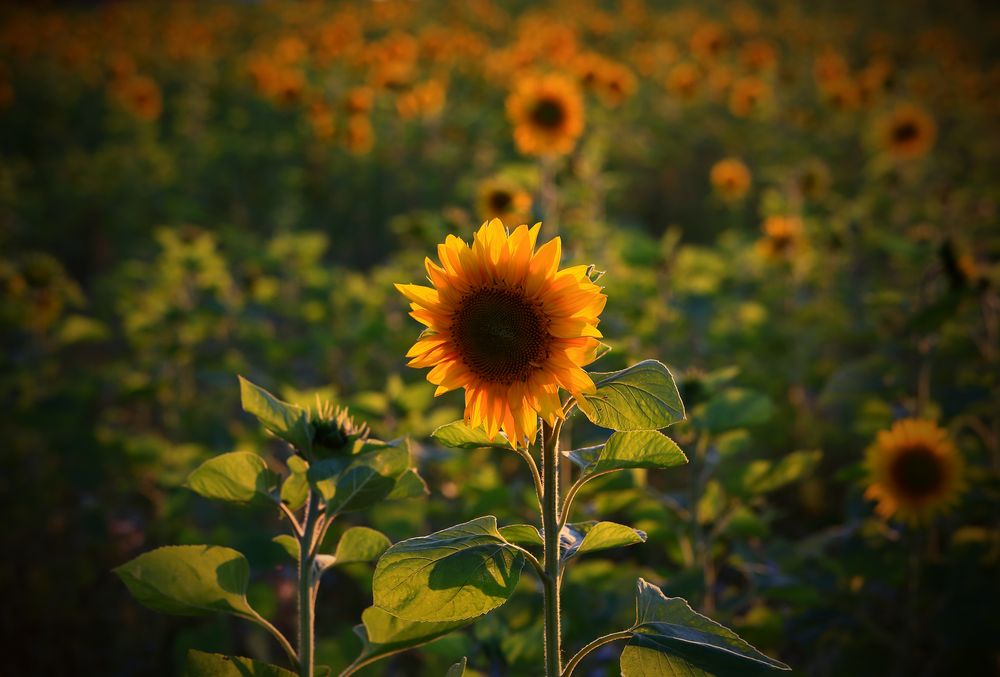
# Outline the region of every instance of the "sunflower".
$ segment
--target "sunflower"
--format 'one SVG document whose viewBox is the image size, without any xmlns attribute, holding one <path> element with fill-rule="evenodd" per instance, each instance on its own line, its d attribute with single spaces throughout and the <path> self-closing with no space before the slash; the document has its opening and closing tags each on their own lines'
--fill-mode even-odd
<svg viewBox="0 0 1000 677">
<path fill-rule="evenodd" d="M 743 162 L 735 158 L 726 158 L 717 162 L 710 170 L 710 180 L 715 190 L 723 199 L 729 202 L 734 202 L 744 198 L 751 184 L 751 175 L 749 170 Z"/>
<path fill-rule="evenodd" d="M 146 121 L 156 120 L 162 112 L 162 95 L 158 84 L 150 78 L 143 76 L 134 76 L 114 86 L 114 90 L 122 107 L 137 118 Z"/>
<path fill-rule="evenodd" d="M 607 298 L 588 276 L 588 266 L 582 265 L 559 270 L 561 240 L 557 237 L 534 250 L 541 223 L 529 228 L 523 224 L 510 234 L 497 218 L 479 228 L 470 246 L 452 234 L 438 248 L 439 264 L 425 258 L 425 266 L 433 288 L 409 284 L 396 284 L 397 289 L 411 301 L 411 316 L 428 327 L 407 354 L 411 368 L 433 367 L 426 378 L 437 387 L 436 396 L 457 388 L 465 388 L 465 421 L 471 426 L 482 425 L 491 439 L 502 429 L 513 444 L 525 444 L 535 438 L 538 415 L 551 424 L 563 416 L 558 388 L 572 392 L 582 410 L 590 407 L 582 395 L 596 392 L 594 383 L 582 367 L 595 360 L 601 334 L 596 328 Z"/>
<path fill-rule="evenodd" d="M 532 199 L 529 193 L 514 183 L 500 178 L 484 180 L 480 185 L 478 191 L 477 207 L 481 218 L 487 219 L 498 218 L 502 221 L 524 221 L 532 208 Z"/>
<path fill-rule="evenodd" d="M 776 260 L 790 259 L 804 248 L 806 243 L 802 221 L 799 217 L 775 215 L 767 218 L 762 227 L 765 236 L 757 242 L 757 251 L 767 259 Z"/>
<path fill-rule="evenodd" d="M 898 106 L 877 121 L 878 140 L 880 147 L 893 157 L 900 160 L 908 160 L 918 158 L 927 153 L 933 145 L 936 137 L 936 125 L 932 117 L 923 109 L 913 104 L 905 103 Z"/>
<path fill-rule="evenodd" d="M 895 423 L 890 430 L 880 432 L 866 454 L 865 463 L 869 482 L 865 495 L 868 499 L 877 501 L 876 512 L 884 518 L 897 517 L 911 523 L 924 521 L 936 512 L 944 510 L 955 500 L 964 487 L 962 458 L 945 431 L 929 420 L 905 419 Z"/>
<path fill-rule="evenodd" d="M 530 155 L 561 155 L 571 151 L 584 128 L 584 109 L 582 97 L 579 90 L 573 81 L 563 76 L 554 74 L 543 76 L 532 76 L 522 79 L 507 99 L 506 106 L 509 119 L 515 125 L 514 138 L 519 152 Z"/>
</svg>

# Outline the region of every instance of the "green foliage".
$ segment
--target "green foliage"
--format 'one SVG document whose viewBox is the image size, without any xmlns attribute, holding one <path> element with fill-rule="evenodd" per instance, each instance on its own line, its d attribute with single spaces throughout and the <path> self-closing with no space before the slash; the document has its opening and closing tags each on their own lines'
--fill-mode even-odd
<svg viewBox="0 0 1000 677">
<path fill-rule="evenodd" d="M 191 473 L 186 482 L 188 488 L 206 498 L 237 503 L 247 503 L 260 498 L 272 499 L 272 493 L 277 481 L 277 476 L 268 469 L 264 460 L 255 454 L 248 452 L 231 452 L 208 460 Z"/>
<path fill-rule="evenodd" d="M 185 677 L 295 677 L 295 673 L 273 665 L 266 664 L 246 658 L 204 652 L 195 650 L 188 651 L 185 673 Z"/>
<path fill-rule="evenodd" d="M 481 426 L 472 429 L 462 421 L 456 421 L 437 428 L 431 435 L 432 439 L 446 447 L 467 449 L 488 448 L 493 448 L 505 450 L 512 450 L 510 443 L 503 434 L 499 432 L 496 440 L 490 440 Z"/>
<path fill-rule="evenodd" d="M 621 656 L 622 677 L 639 677 L 658 674 L 706 675 L 722 677 L 737 674 L 755 674 L 759 671 L 789 670 L 788 666 L 762 654 L 727 628 L 693 611 L 684 599 L 666 597 L 659 588 L 640 579 L 638 583 L 636 623 L 632 630 L 632 636 Z"/>
<path fill-rule="evenodd" d="M 586 521 L 588 522 L 572 523 L 566 525 L 560 535 L 560 550 L 562 559 L 567 559 L 592 552 L 642 543 L 646 541 L 646 533 L 627 526 L 611 522 Z"/>
<path fill-rule="evenodd" d="M 719 433 L 729 430 L 766 423 L 773 415 L 773 404 L 767 396 L 755 391 L 738 388 L 728 388 L 712 398 L 707 404 L 701 421 L 708 430 L 714 433 Z"/>
<path fill-rule="evenodd" d="M 584 478 L 618 470 L 637 468 L 656 469 L 669 468 L 687 463 L 687 458 L 677 445 L 669 438 L 657 431 L 614 432 L 604 444 L 571 451 L 564 452 L 575 464 L 583 470 Z"/>
<path fill-rule="evenodd" d="M 511 543 L 519 545 L 526 545 L 541 546 L 543 543 L 542 537 L 537 528 L 529 524 L 515 524 L 498 528 L 499 532 L 504 539 Z"/>
<path fill-rule="evenodd" d="M 385 535 L 378 531 L 367 527 L 352 527 L 344 532 L 337 544 L 333 557 L 333 564 L 342 564 L 366 562 L 373 562 L 391 546 L 391 542 Z"/>
<path fill-rule="evenodd" d="M 647 360 L 617 372 L 592 374 L 597 388 L 596 394 L 583 396 L 589 406 L 584 410 L 590 420 L 597 425 L 619 431 L 658 430 L 685 419 L 684 407 L 672 375 L 665 365 L 655 360 Z"/>
<path fill-rule="evenodd" d="M 461 677 L 466 674 L 467 658 L 463 657 L 460 661 L 451 666 L 444 677 Z"/>
<path fill-rule="evenodd" d="M 495 517 L 485 516 L 426 536 L 406 540 L 392 546 L 381 558 L 376 566 L 373 583 L 375 605 L 401 619 L 425 622 L 438 622 L 471 619 L 486 613 L 505 603 L 516 587 L 524 561 L 523 554 L 511 546 L 498 531 Z"/>
<path fill-rule="evenodd" d="M 270 393 L 240 376 L 239 380 L 242 406 L 245 411 L 252 414 L 270 431 L 293 446 L 300 452 L 308 454 L 311 450 L 312 433 L 305 410 L 297 406 L 279 400 Z"/>
<path fill-rule="evenodd" d="M 355 664 L 366 664 L 395 653 L 420 646 L 445 635 L 471 622 L 469 619 L 435 622 L 421 622 L 404 620 L 377 607 L 370 607 L 362 613 L 362 624 L 355 627 L 355 632 L 363 642 L 363 648 Z"/>
<path fill-rule="evenodd" d="M 225 612 L 249 618 L 257 617 L 245 597 L 249 578 L 249 564 L 242 554 L 232 549 L 219 546 L 194 545 L 190 546 L 167 546 L 145 553 L 115 569 L 116 573 L 136 599 L 149 608 L 166 613 L 181 615 L 198 615 L 214 612 Z"/>
</svg>

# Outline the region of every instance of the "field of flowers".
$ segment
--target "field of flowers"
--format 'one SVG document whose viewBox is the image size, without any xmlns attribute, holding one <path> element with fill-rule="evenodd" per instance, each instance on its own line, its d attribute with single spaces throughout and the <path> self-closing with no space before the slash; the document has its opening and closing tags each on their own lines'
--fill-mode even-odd
<svg viewBox="0 0 1000 677">
<path fill-rule="evenodd" d="M 0 7 L 0 384 L 3 401 L 2 570 L 4 675 L 176 675 L 287 675 L 264 662 L 306 673 L 301 636 L 303 540 L 271 538 L 290 523 L 305 533 L 320 498 L 332 527 L 317 517 L 322 588 L 314 589 L 316 674 L 407 675 L 553 675 L 548 585 L 561 586 L 561 657 L 555 675 L 775 674 L 785 663 L 800 675 L 994 675 L 1000 665 L 1000 113 L 1000 14 L 986 2 L 732 2 L 421 0 L 232 2 L 25 3 Z M 380 587 L 411 539 L 486 520 L 512 577 L 475 613 L 445 615 L 452 597 L 415 612 Z M 241 603 L 183 606 L 194 584 L 170 596 L 133 563 L 166 544 L 234 547 L 251 565 Z M 354 456 L 409 449 L 387 486 L 362 506 L 318 474 L 352 445 Z M 722 636 L 707 627 L 666 632 L 666 618 L 641 624 L 644 599 L 681 598 L 750 643 L 725 645 L 751 663 L 702 662 Z M 601 383 L 624 382 L 629 366 L 653 368 L 677 399 L 646 392 L 669 417 L 657 419 L 641 392 L 611 421 Z M 574 562 L 552 578 L 545 525 L 544 488 L 557 470 L 568 498 L 560 557 Z M 605 477 L 614 440 L 645 434 L 683 454 L 668 462 L 645 446 Z M 374 613 L 436 630 L 396 644 L 376 640 Z M 585 536 L 613 519 L 618 548 L 584 554 Z M 258 482 L 210 464 L 237 450 Z M 211 671 L 203 651 L 258 660 Z M 628 633 L 571 660 L 597 634 L 626 628 Z M 362 534 L 373 550 L 352 560 L 345 544 Z M 298 636 L 295 656 L 271 636 Z M 422 591 L 453 590 L 432 575 Z M 276 473 L 289 477 L 280 487 L 258 483 Z"/>
</svg>

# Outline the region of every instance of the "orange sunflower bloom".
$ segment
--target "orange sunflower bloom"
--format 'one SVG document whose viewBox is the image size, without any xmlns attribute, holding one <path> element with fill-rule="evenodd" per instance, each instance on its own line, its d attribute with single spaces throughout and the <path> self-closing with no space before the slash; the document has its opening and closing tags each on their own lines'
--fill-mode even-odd
<svg viewBox="0 0 1000 677">
<path fill-rule="evenodd" d="M 535 438 L 538 415 L 551 424 L 563 416 L 559 387 L 571 392 L 585 411 L 590 406 L 581 395 L 595 393 L 595 384 L 582 367 L 595 360 L 601 335 L 597 328 L 607 298 L 587 275 L 588 266 L 581 265 L 559 270 L 561 242 L 558 236 L 535 250 L 540 223 L 531 228 L 521 225 L 510 234 L 498 218 L 478 229 L 471 246 L 452 234 L 438 248 L 439 265 L 427 257 L 424 264 L 433 287 L 397 283 L 396 288 L 411 301 L 411 316 L 428 327 L 407 354 L 411 368 L 433 367 L 426 378 L 437 387 L 436 396 L 458 388 L 465 388 L 465 421 L 471 426 L 482 425 L 491 439 L 502 429 L 512 443 L 524 445 Z"/>
<path fill-rule="evenodd" d="M 519 152 L 530 155 L 562 155 L 570 152 L 584 129 L 584 105 L 579 89 L 573 81 L 566 77 L 554 75 L 527 77 L 521 80 L 506 101 L 508 117 L 515 126 L 514 138 Z"/>
<path fill-rule="evenodd" d="M 749 190 L 751 183 L 751 174 L 748 168 L 741 160 L 734 158 L 726 158 L 716 163 L 710 170 L 710 180 L 717 193 L 726 201 L 733 202 L 741 200 Z"/>
<path fill-rule="evenodd" d="M 866 498 L 877 501 L 876 512 L 884 518 L 896 517 L 911 523 L 923 522 L 936 512 L 943 511 L 956 500 L 964 487 L 962 458 L 945 431 L 929 420 L 905 419 L 895 423 L 890 430 L 880 432 L 872 446 L 867 450 L 865 463 L 870 483 L 865 493 Z"/>
<path fill-rule="evenodd" d="M 888 154 L 899 160 L 909 160 L 918 158 L 926 154 L 935 142 L 937 129 L 934 119 L 923 109 L 913 104 L 905 103 L 899 105 L 877 121 L 877 132 L 879 144 Z"/>
</svg>

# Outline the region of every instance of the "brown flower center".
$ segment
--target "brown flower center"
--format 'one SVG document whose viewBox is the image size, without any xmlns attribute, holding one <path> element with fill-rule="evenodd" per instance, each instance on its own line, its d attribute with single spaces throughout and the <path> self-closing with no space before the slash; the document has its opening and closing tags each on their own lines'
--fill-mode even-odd
<svg viewBox="0 0 1000 677">
<path fill-rule="evenodd" d="M 461 301 L 452 321 L 451 332 L 456 346 L 466 367 L 484 381 L 503 384 L 526 380 L 547 357 L 551 338 L 547 331 L 549 322 L 537 304 L 525 298 L 521 290 L 500 286 L 487 286 L 469 292 Z"/>
<path fill-rule="evenodd" d="M 918 138 L 920 133 L 917 124 L 907 121 L 894 126 L 892 137 L 894 142 L 898 144 L 904 144 L 912 142 Z"/>
<path fill-rule="evenodd" d="M 538 126 L 548 130 L 554 130 L 560 128 L 565 121 L 567 116 L 566 111 L 561 101 L 555 98 L 542 98 L 533 106 L 530 116 L 533 122 Z"/>
<path fill-rule="evenodd" d="M 502 190 L 495 190 L 490 193 L 488 203 L 491 209 L 496 214 L 506 213 L 513 201 L 513 197 L 508 191 Z"/>
<path fill-rule="evenodd" d="M 922 445 L 915 445 L 901 450 L 889 469 L 893 483 L 899 491 L 909 497 L 918 499 L 933 495 L 941 489 L 945 479 L 945 470 L 940 458 L 930 449 Z"/>
</svg>

